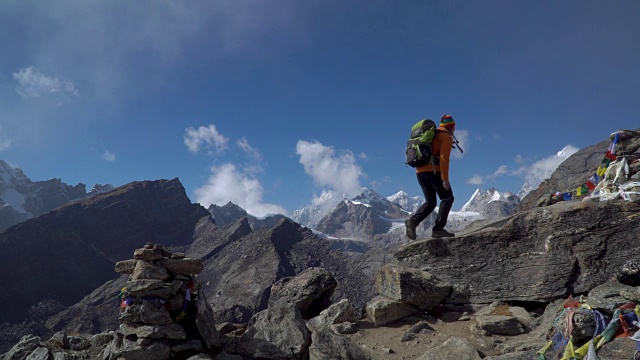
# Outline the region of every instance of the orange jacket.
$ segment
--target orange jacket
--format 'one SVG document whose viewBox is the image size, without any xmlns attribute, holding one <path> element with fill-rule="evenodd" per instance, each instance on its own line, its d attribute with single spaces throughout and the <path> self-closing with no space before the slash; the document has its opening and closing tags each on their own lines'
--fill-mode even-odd
<svg viewBox="0 0 640 360">
<path fill-rule="evenodd" d="M 433 139 L 432 146 L 433 155 L 439 158 L 439 165 L 435 165 L 435 171 L 440 172 L 441 180 L 449 180 L 449 169 L 450 157 L 453 144 L 453 139 L 449 132 L 441 126 Z M 430 163 L 417 168 L 415 172 L 419 173 L 429 171 L 434 172 L 434 165 Z"/>
</svg>

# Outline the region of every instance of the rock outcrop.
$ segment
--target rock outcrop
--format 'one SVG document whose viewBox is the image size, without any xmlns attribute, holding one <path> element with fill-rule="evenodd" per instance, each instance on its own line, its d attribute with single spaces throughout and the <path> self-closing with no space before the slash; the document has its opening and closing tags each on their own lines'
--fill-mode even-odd
<svg viewBox="0 0 640 360">
<path fill-rule="evenodd" d="M 470 229 L 468 234 L 453 238 L 417 241 L 404 246 L 395 255 L 401 264 L 427 271 L 453 286 L 453 291 L 447 301 L 454 303 L 490 303 L 494 301 L 525 301 L 546 302 L 573 294 L 587 291 L 616 276 L 617 271 L 640 250 L 638 235 L 640 231 L 640 203 L 620 200 L 602 202 L 563 202 L 542 208 L 537 208 L 500 220 L 483 224 L 480 228 Z"/>
</svg>

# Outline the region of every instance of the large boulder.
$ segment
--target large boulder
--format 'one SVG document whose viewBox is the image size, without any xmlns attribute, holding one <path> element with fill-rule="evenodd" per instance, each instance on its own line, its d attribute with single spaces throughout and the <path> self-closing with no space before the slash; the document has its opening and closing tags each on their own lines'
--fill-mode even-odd
<svg viewBox="0 0 640 360">
<path fill-rule="evenodd" d="M 294 277 L 288 277 L 282 278 L 272 285 L 269 306 L 279 302 L 292 303 L 296 305 L 301 312 L 303 318 L 309 319 L 317 315 L 331 304 L 331 297 L 338 283 L 331 274 L 326 270 L 322 268 L 313 267 L 304 270 L 299 274 Z"/>
<path fill-rule="evenodd" d="M 394 254 L 402 266 L 422 269 L 453 285 L 453 291 L 446 301 L 455 304 L 475 303 L 490 303 L 494 301 L 525 301 L 546 302 L 565 297 L 569 294 L 584 293 L 614 277 L 617 270 L 628 260 L 630 255 L 640 251 L 638 236 L 640 232 L 640 203 L 620 200 L 598 202 L 564 202 L 515 214 L 507 218 L 472 227 L 468 232 L 454 238 L 417 241 L 407 244 Z"/>
<path fill-rule="evenodd" d="M 372 358 L 365 353 L 362 349 L 347 338 L 341 335 L 337 335 L 326 327 L 315 330 L 312 334 L 312 342 L 309 351 L 309 360 L 331 360 L 338 359 L 361 360 L 369 360 Z"/>
<path fill-rule="evenodd" d="M 447 297 L 451 290 L 451 286 L 439 280 L 428 272 L 413 268 L 406 267 L 394 264 L 387 264 L 381 268 L 376 280 L 375 287 L 379 294 L 388 298 L 405 303 L 415 305 L 428 311 Z"/>
<path fill-rule="evenodd" d="M 351 305 L 349 299 L 342 299 L 342 300 L 330 306 L 321 312 L 318 316 L 313 318 L 308 321 L 308 325 L 313 328 L 328 327 L 335 324 L 340 324 L 346 322 L 355 322 L 357 319 L 354 313 Z"/>
<path fill-rule="evenodd" d="M 415 313 L 419 310 L 414 306 L 391 299 L 381 296 L 377 296 L 368 303 L 366 307 L 366 312 L 369 319 L 376 325 L 380 326 L 402 319 Z"/>
<path fill-rule="evenodd" d="M 295 304 L 277 303 L 267 309 L 258 313 L 252 318 L 248 328 L 240 339 L 237 349 L 238 353 L 245 358 L 260 359 L 293 360 L 304 359 L 308 358 L 309 347 L 311 343 L 311 337 L 298 308 Z"/>
</svg>

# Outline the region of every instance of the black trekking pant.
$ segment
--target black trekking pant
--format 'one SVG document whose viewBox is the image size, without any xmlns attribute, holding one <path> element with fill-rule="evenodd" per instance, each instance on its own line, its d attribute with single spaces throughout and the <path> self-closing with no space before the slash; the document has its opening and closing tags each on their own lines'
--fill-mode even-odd
<svg viewBox="0 0 640 360">
<path fill-rule="evenodd" d="M 437 201 L 436 194 L 441 200 L 441 202 L 434 227 L 431 229 L 435 231 L 442 230 L 446 225 L 448 217 L 454 200 L 452 189 L 453 188 L 445 189 L 440 176 L 440 172 L 435 172 L 430 171 L 417 173 L 417 178 L 425 197 L 425 202 L 416 212 L 412 217 L 416 222 L 418 224 L 428 217 L 433 211 L 437 205 Z"/>
</svg>

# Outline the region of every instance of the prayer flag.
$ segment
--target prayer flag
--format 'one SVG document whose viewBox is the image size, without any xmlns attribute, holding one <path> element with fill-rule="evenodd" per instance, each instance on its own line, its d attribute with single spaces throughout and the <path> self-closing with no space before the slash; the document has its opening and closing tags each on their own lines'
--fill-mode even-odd
<svg viewBox="0 0 640 360">
<path fill-rule="evenodd" d="M 587 188 L 591 191 L 595 189 L 596 187 L 590 180 L 585 183 L 587 184 L 585 184 Z"/>
<path fill-rule="evenodd" d="M 572 199 L 571 193 L 567 192 L 566 191 L 563 195 L 563 199 L 566 201 L 568 201 Z"/>
</svg>

